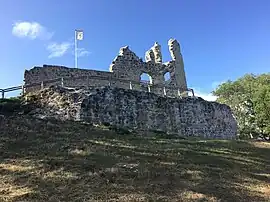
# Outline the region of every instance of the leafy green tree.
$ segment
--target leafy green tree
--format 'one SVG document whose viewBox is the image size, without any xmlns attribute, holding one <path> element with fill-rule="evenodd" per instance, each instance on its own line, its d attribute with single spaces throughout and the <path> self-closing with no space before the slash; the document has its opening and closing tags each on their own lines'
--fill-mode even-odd
<svg viewBox="0 0 270 202">
<path fill-rule="evenodd" d="M 212 93 L 218 97 L 217 102 L 226 104 L 230 106 L 238 123 L 240 138 L 255 137 L 260 136 L 268 140 L 270 136 L 270 74 L 262 74 L 257 76 L 252 74 L 247 74 L 240 78 L 235 81 L 228 81 L 218 86 L 216 90 Z"/>
</svg>

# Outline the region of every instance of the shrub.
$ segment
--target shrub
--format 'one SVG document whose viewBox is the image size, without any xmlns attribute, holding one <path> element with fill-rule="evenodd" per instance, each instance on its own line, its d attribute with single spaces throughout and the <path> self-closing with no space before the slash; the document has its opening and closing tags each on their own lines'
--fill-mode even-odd
<svg viewBox="0 0 270 202">
<path fill-rule="evenodd" d="M 20 97 L 13 97 L 15 98 L 4 99 L 0 99 L 0 113 L 3 114 L 7 114 L 16 112 L 20 110 L 21 108 L 21 101 Z"/>
</svg>

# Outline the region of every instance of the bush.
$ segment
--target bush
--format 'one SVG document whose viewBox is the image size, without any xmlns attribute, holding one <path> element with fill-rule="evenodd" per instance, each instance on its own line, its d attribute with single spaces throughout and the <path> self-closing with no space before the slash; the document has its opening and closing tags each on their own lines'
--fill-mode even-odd
<svg viewBox="0 0 270 202">
<path fill-rule="evenodd" d="M 19 97 L 15 97 L 15 98 L 4 99 L 0 99 L 0 113 L 3 114 L 7 114 L 16 112 L 20 110 L 21 108 L 21 101 Z"/>
</svg>

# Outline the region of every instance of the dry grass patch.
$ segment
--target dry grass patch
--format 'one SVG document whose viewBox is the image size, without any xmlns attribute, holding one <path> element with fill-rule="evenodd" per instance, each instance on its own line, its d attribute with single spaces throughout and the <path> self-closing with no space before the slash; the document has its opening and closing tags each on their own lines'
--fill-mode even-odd
<svg viewBox="0 0 270 202">
<path fill-rule="evenodd" d="M 17 117 L 7 118 L 0 126 L 0 201 L 128 201 L 188 201 L 231 201 L 258 202 L 269 201 L 270 163 L 269 155 L 270 151 L 270 145 L 262 142 L 207 140 L 183 139 L 148 136 L 141 134 L 120 134 L 112 130 L 95 127 L 85 124 L 69 122 L 45 121 L 34 119 L 30 117 Z"/>
</svg>

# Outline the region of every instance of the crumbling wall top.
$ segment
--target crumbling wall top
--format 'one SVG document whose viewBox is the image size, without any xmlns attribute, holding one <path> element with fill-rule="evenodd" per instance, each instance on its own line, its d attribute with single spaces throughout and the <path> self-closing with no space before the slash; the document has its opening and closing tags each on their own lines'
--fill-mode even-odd
<svg viewBox="0 0 270 202">
<path fill-rule="evenodd" d="M 173 60 L 177 60 L 179 59 L 181 55 L 181 51 L 179 42 L 175 39 L 170 39 L 168 42 L 169 49 L 172 59 Z"/>
<path fill-rule="evenodd" d="M 171 61 L 163 63 L 162 58 L 161 46 L 156 41 L 154 44 L 145 54 L 145 62 L 140 59 L 137 55 L 130 50 L 128 46 L 124 47 L 120 49 L 119 54 L 114 60 L 110 66 L 110 71 L 115 73 L 117 75 L 121 75 L 121 77 L 125 77 L 128 79 L 133 79 L 140 82 L 140 76 L 144 73 L 148 74 L 151 79 L 153 84 L 162 84 L 176 86 L 180 87 L 182 89 L 187 89 L 183 61 L 180 49 L 180 45 L 176 39 L 170 39 L 168 42 L 169 49 L 172 59 Z M 164 76 L 168 71 L 170 75 L 170 79 L 166 81 Z"/>
<path fill-rule="evenodd" d="M 154 45 L 150 50 L 149 50 L 146 52 L 145 57 L 145 61 L 148 62 L 158 63 L 162 63 L 162 58 L 161 47 L 156 41 Z"/>
</svg>

